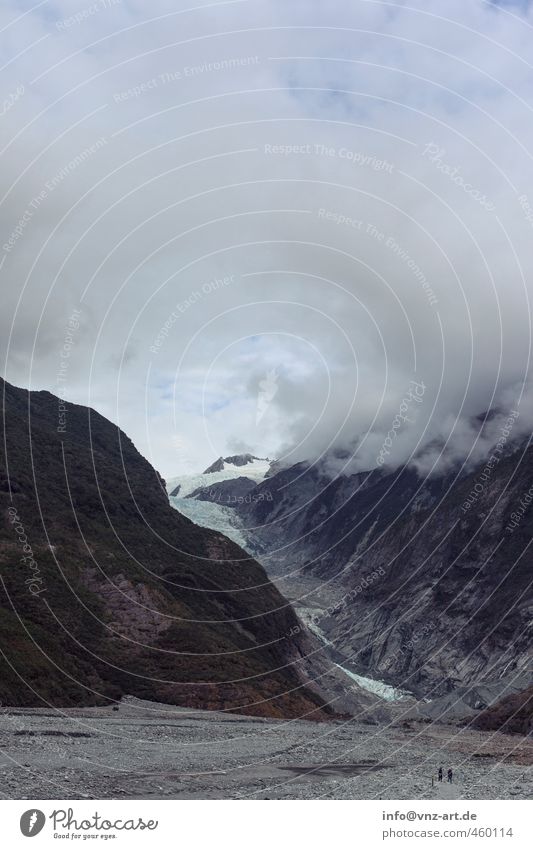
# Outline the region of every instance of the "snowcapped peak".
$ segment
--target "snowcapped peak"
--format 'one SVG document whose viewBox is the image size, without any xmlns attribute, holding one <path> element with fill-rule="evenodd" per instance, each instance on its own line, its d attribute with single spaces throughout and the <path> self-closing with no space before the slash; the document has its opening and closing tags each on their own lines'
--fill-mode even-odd
<svg viewBox="0 0 533 849">
<path fill-rule="evenodd" d="M 244 454 L 231 457 L 220 458 L 201 474 L 185 474 L 167 481 L 168 492 L 172 498 L 186 499 L 194 490 L 212 485 L 225 480 L 241 477 L 245 477 L 259 483 L 264 479 L 270 468 L 270 463 L 268 459 L 257 458 L 250 454 Z"/>
<path fill-rule="evenodd" d="M 211 465 L 205 470 L 203 474 L 211 474 L 251 465 L 255 471 L 260 471 L 259 464 L 266 464 L 264 471 L 266 472 L 271 464 L 268 458 L 260 458 L 248 453 L 244 453 L 225 457 L 227 458 L 220 457 Z"/>
<path fill-rule="evenodd" d="M 263 480 L 270 468 L 270 462 L 249 454 L 244 454 L 220 459 L 201 474 L 185 474 L 167 481 L 170 504 L 198 525 L 219 531 L 232 539 L 243 548 L 247 547 L 247 538 L 242 528 L 242 523 L 236 510 L 231 507 L 187 497 L 199 489 L 206 488 L 227 480 L 245 478 L 257 485 Z"/>
</svg>

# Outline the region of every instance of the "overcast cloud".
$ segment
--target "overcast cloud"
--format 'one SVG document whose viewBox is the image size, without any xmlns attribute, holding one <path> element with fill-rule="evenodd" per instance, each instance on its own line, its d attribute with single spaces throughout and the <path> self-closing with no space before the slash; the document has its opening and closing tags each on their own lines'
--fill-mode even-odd
<svg viewBox="0 0 533 849">
<path fill-rule="evenodd" d="M 165 476 L 202 468 L 220 455 L 240 450 L 295 460 L 313 458 L 331 448 L 356 451 L 350 469 L 405 462 L 416 448 L 419 467 L 428 471 L 447 439 L 446 463 L 465 458 L 478 436 L 473 417 L 498 406 L 502 421 L 518 408 L 515 433 L 530 433 L 533 419 L 529 390 L 533 215 L 533 68 L 531 64 L 532 17 L 526 4 L 431 0 L 406 4 L 347 0 L 243 0 L 205 4 L 166 0 L 26 3 L 4 0 L 0 9 L 3 67 L 0 278 L 3 374 L 14 384 L 46 389 L 91 406 L 118 423 Z M 396 421 L 391 453 L 379 453 Z"/>
</svg>

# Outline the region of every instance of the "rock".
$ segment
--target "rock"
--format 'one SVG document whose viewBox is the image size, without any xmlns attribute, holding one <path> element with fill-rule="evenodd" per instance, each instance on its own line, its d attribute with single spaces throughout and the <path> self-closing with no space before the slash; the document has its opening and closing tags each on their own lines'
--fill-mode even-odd
<svg viewBox="0 0 533 849">
<path fill-rule="evenodd" d="M 237 507 L 245 527 L 254 528 L 251 544 L 261 555 L 272 577 L 283 576 L 282 587 L 292 597 L 312 594 L 314 607 L 322 607 L 323 615 L 317 623 L 324 636 L 347 659 L 355 672 L 433 699 L 462 689 L 463 711 L 474 713 L 489 703 L 481 686 L 494 687 L 497 680 L 525 677 L 529 663 L 530 637 L 527 629 L 533 610 L 529 558 L 520 556 L 533 536 L 533 510 L 526 513 L 511 535 L 507 529 L 510 512 L 530 486 L 533 475 L 533 447 L 526 448 L 518 466 L 512 453 L 518 446 L 512 444 L 491 471 L 490 484 L 481 489 L 473 503 L 468 498 L 485 466 L 484 459 L 470 473 L 420 479 L 414 468 L 397 469 L 393 474 L 378 470 L 330 478 L 323 466 L 301 463 L 272 475 L 255 488 L 252 502 Z M 468 692 L 474 684 L 477 696 L 472 702 Z M 491 514 L 491 521 L 483 523 L 480 517 Z M 267 490 L 272 498 L 258 500 Z"/>
</svg>

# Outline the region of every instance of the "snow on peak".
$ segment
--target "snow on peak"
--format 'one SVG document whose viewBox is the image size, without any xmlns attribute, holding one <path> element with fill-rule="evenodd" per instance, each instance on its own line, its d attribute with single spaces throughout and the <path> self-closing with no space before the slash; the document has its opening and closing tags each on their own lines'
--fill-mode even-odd
<svg viewBox="0 0 533 849">
<path fill-rule="evenodd" d="M 174 493 L 179 485 L 177 496 L 181 500 L 199 488 L 211 486 L 215 483 L 240 477 L 246 477 L 258 483 L 263 480 L 270 467 L 269 460 L 255 460 L 245 465 L 231 464 L 224 462 L 224 468 L 195 474 L 186 474 L 167 480 L 167 487 L 169 494 Z"/>
<path fill-rule="evenodd" d="M 266 458 L 260 458 L 248 453 L 229 456 L 224 458 L 220 457 L 211 465 L 205 470 L 203 474 L 211 474 L 223 471 L 227 469 L 234 469 L 246 467 L 246 472 L 250 466 L 255 469 L 262 465 L 266 464 L 266 471 L 270 467 L 270 461 Z"/>
<path fill-rule="evenodd" d="M 239 515 L 234 509 L 214 503 L 191 499 L 186 497 L 198 489 L 211 486 L 222 481 L 243 477 L 249 478 L 258 484 L 263 480 L 270 467 L 269 461 L 252 457 L 251 461 L 244 463 L 230 463 L 231 458 L 222 459 L 222 469 L 215 471 L 207 470 L 203 473 L 183 475 L 167 480 L 170 505 L 198 525 L 220 531 L 245 549 L 247 542 Z"/>
<path fill-rule="evenodd" d="M 198 525 L 220 531 L 245 549 L 247 542 L 238 512 L 231 508 L 217 504 L 188 498 L 191 493 L 198 489 L 211 486 L 222 481 L 244 477 L 248 478 L 258 484 L 263 480 L 270 467 L 269 461 L 256 458 L 251 455 L 236 455 L 240 458 L 251 456 L 251 461 L 241 462 L 227 462 L 235 457 L 222 459 L 222 468 L 216 471 L 207 469 L 204 473 L 182 475 L 168 480 L 167 485 L 170 503 L 173 507 Z"/>
</svg>

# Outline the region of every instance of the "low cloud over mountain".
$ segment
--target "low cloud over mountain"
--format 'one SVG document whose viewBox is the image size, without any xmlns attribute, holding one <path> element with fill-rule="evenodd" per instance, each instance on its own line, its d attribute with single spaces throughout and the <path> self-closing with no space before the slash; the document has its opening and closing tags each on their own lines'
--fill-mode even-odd
<svg viewBox="0 0 533 849">
<path fill-rule="evenodd" d="M 529 145 L 532 129 L 529 5 L 431 0 L 405 5 L 263 1 L 194 8 L 168 1 L 99 4 L 94 14 L 63 0 L 20 12 L 18 0 L 6 0 L 0 14 L 6 34 L 2 128 L 4 136 L 1 218 L 4 307 L 0 318 L 7 377 L 15 383 L 60 392 L 72 400 L 90 403 L 130 432 L 144 454 L 169 475 L 202 469 L 215 457 L 243 451 L 300 460 L 334 449 L 339 456 L 357 450 L 353 468 L 373 467 L 413 380 L 425 386 L 423 404 L 409 406 L 387 462 L 395 466 L 423 448 L 419 467 L 429 471 L 446 441 L 447 461 L 463 461 L 477 439 L 476 417 L 497 407 L 504 419 L 519 406 L 519 428 L 531 428 L 533 416 L 521 393 L 529 377 L 533 194 Z"/>
</svg>

